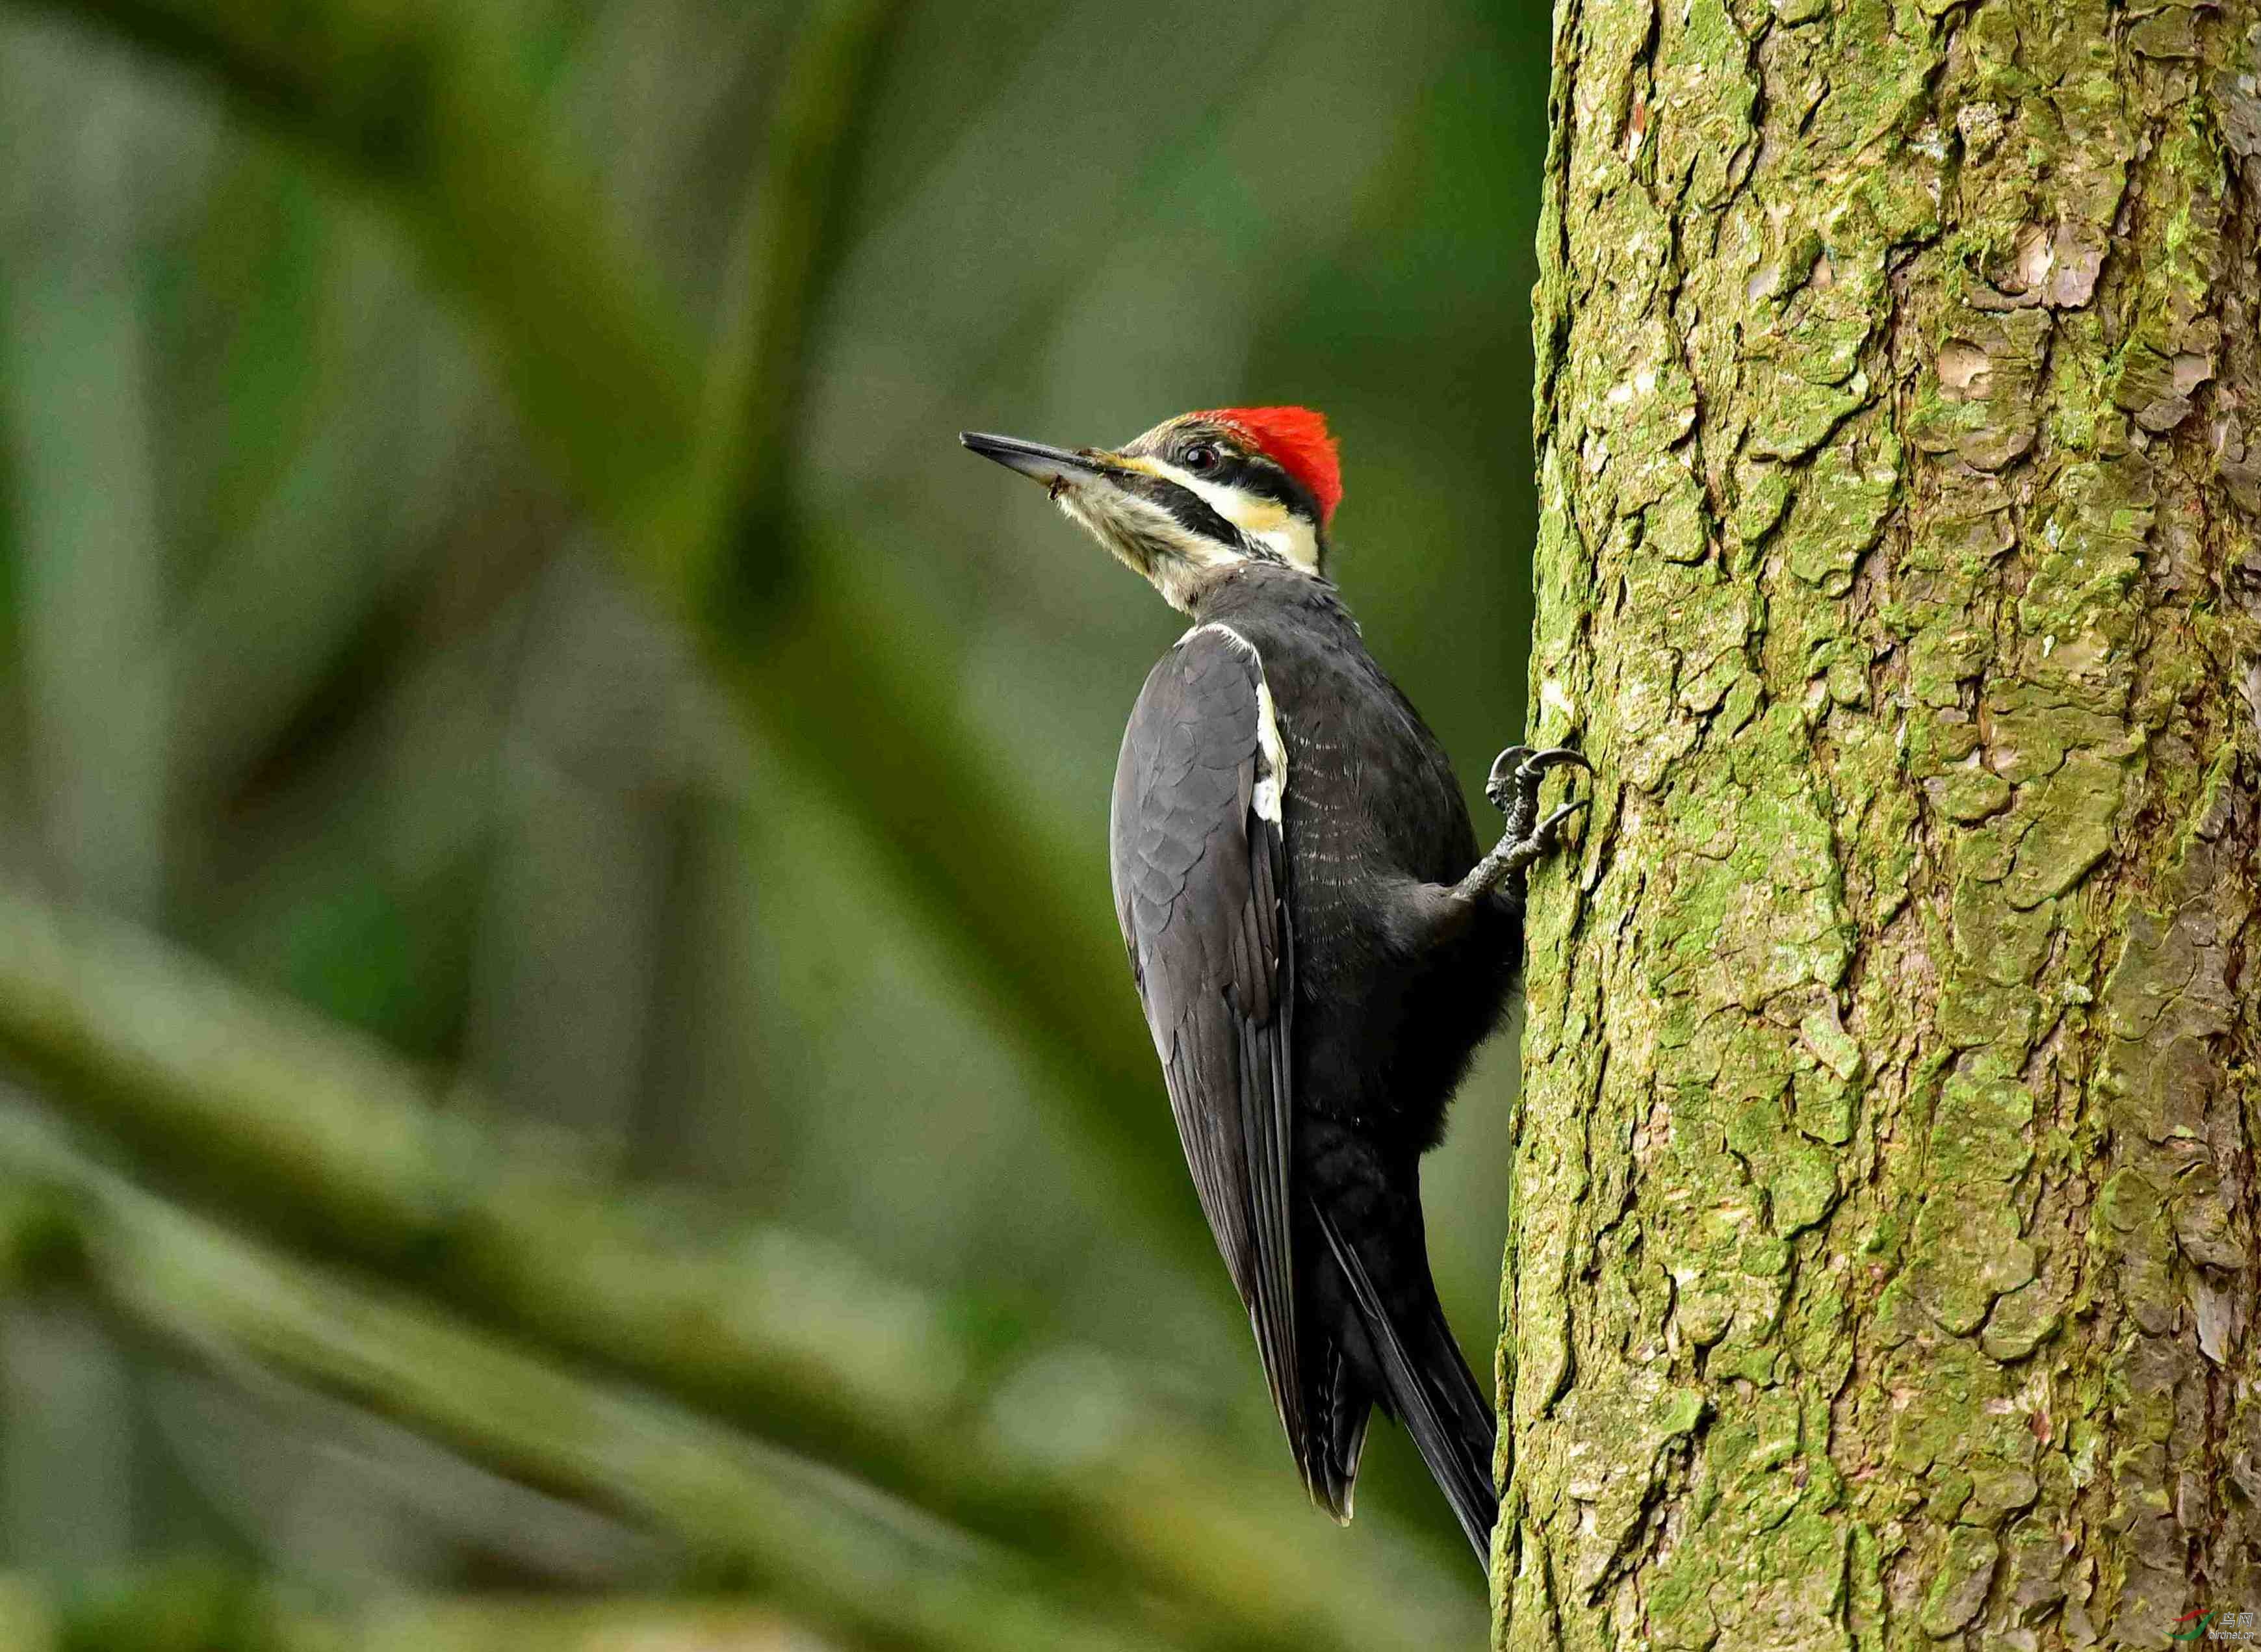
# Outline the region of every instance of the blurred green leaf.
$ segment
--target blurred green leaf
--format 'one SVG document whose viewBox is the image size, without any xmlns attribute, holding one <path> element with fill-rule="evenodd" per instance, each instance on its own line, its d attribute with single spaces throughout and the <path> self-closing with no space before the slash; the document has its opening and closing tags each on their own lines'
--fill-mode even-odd
<svg viewBox="0 0 2261 1652">
<path fill-rule="evenodd" d="M 212 74 L 240 104 L 350 176 L 391 209 L 437 277 L 477 312 L 499 349 L 520 413 L 544 434 L 573 485 L 614 528 L 616 546 L 656 595 L 697 635 L 736 701 L 865 823 L 880 862 L 957 944 L 973 976 L 1040 1057 L 1048 1088 L 1117 1164 L 1116 1183 L 1184 1258 L 1215 1276 L 1166 1111 L 1150 1103 L 1155 1088 L 1149 1041 L 1118 993 L 1119 947 L 1100 908 L 1060 875 L 1069 858 L 1030 825 L 1008 779 L 957 708 L 949 662 L 913 608 L 887 601 L 834 535 L 820 531 L 764 538 L 763 509 L 719 518 L 720 499 L 772 497 L 736 485 L 700 430 L 701 395 L 673 319 L 635 262 L 618 254 L 605 213 L 550 153 L 525 96 L 473 13 L 398 0 L 293 7 L 285 21 L 259 0 L 35 0 L 38 4 L 104 22 L 139 44 Z M 800 355 L 764 346 L 760 357 L 786 373 Z"/>
<path fill-rule="evenodd" d="M 1301 1509 L 1231 1296 L 1198 1218 L 1109 918 L 1102 844 L 1111 754 L 1140 672 L 1183 622 L 949 439 L 961 423 L 1104 439 L 1190 403 L 1307 399 L 1334 413 L 1351 464 L 1339 572 L 1374 644 L 1475 778 L 1518 715 L 1530 480 L 1511 454 L 1527 417 L 1527 206 L 1544 133 L 1545 18 L 1462 1 L 1253 0 L 1224 26 L 1199 0 L 1156 0 L 1130 35 L 1102 0 L 909 5 L 576 0 L 23 0 L 0 20 L 11 176 L 0 189 L 0 867 L 134 909 L 230 969 L 464 1070 L 507 1110 L 585 1130 L 574 1161 L 684 1175 L 881 1265 L 805 1247 L 776 1264 L 850 1304 L 917 1284 L 958 1375 L 926 1402 L 916 1354 L 875 1337 L 821 1422 L 714 1358 L 704 1404 L 832 1454 L 1063 1564 L 1125 1543 L 1230 1622 L 1286 1621 L 1241 1580 L 1237 1539 L 1173 1543 L 1260 1511 L 1286 1590 L 1460 1624 L 1458 1579 L 1398 1546 L 1417 1527 L 1466 1563 L 1425 1475 L 1387 1432 L 1373 1444 L 1356 1531 L 1338 1537 Z M 144 1173 L 527 1332 L 481 1293 L 581 1271 L 599 1289 L 543 1286 L 542 1340 L 631 1371 L 671 1361 L 707 1310 L 671 1311 L 764 1268 L 715 1254 L 713 1214 L 536 1173 L 543 1150 L 450 1123 L 368 1184 L 334 1176 L 284 1083 L 248 1131 L 218 1111 L 120 1127 Z M 1484 1063 L 1427 1178 L 1439 1281 L 1472 1347 L 1491 1316 L 1511 1073 Z M 370 1533 L 364 1575 L 429 1583 L 447 1545 L 341 1469 L 305 1489 L 306 1521 Z M 1044 1500 L 1123 1419 L 1120 1374 L 1145 1367 L 1206 1429 L 1123 1457 L 1069 1517 Z M 280 1472 L 204 1449 L 148 1476 L 141 1542 L 206 1524 Z M 121 1407 L 112 1444 L 142 1463 L 166 1448 Z M 462 1224 L 536 1211 L 516 1240 L 468 1242 Z M 295 1577 L 312 1549 L 274 1541 L 265 1562 Z M 411 1110 L 441 1081 L 388 1068 Z M 364 1231 L 372 1184 L 412 1191 Z M 127 1035 L 195 1042 L 192 1015 Z M 109 236 L 98 280 L 68 249 Z M 374 1157 L 424 1136 L 369 1131 Z"/>
<path fill-rule="evenodd" d="M 405 1422 L 524 1481 L 624 1512 L 681 1538 L 725 1587 L 757 1580 L 814 1621 L 923 1652 L 1126 1652 L 1169 1644 L 1119 1607 L 1110 1626 L 1059 1598 L 1052 1578 L 1030 1562 L 983 1547 L 783 1453 L 757 1446 L 656 1398 L 612 1392 L 403 1300 L 384 1297 L 254 1248 L 140 1194 L 84 1160 L 24 1116 L 0 1116 L 0 1167 L 12 1177 L 67 1191 L 79 1213 L 90 1282 L 99 1299 L 133 1326 L 207 1362 L 269 1361 L 383 1415 Z M 226 1575 L 189 1572 L 169 1587 L 140 1591 L 73 1647 L 125 1643 L 126 1629 L 167 1652 L 270 1652 L 254 1639 L 264 1602 Z"/>
<path fill-rule="evenodd" d="M 1188 1641 L 1214 1647 L 1260 1646 L 1284 1634 L 1303 1647 L 1418 1648 L 1462 1603 L 1445 1577 L 1403 1553 L 1360 1562 L 1312 1547 L 1325 1533 L 1288 1476 L 1263 1475 L 1140 1401 L 1102 1359 L 1061 1346 L 1027 1349 L 1001 1375 L 994 1346 L 920 1297 L 784 1232 L 753 1231 L 725 1247 L 678 1204 L 654 1209 L 575 1177 L 553 1143 L 482 1130 L 462 1096 L 449 1113 L 433 1110 L 422 1079 L 361 1039 L 259 1001 L 150 939 L 0 893 L 0 1054 L 38 1079 L 47 1095 L 129 1145 L 142 1165 L 250 1220 L 409 1282 L 427 1295 L 838 1462 L 975 1529 L 1056 1551 L 1084 1574 L 1131 1578 L 1195 1608 Z M 1087 1427 L 1054 1426 L 1016 1446 L 1015 1429 L 1067 1395 L 1098 1411 Z"/>
</svg>

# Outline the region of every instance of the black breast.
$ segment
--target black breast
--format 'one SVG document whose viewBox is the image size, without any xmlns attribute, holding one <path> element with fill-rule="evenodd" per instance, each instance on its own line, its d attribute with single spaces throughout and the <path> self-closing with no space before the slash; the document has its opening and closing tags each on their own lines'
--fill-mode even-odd
<svg viewBox="0 0 2261 1652">
<path fill-rule="evenodd" d="M 1474 865 L 1480 850 L 1448 758 L 1417 712 L 1373 659 L 1330 586 L 1300 575 L 1253 570 L 1233 581 L 1200 616 L 1244 635 L 1260 656 L 1288 759 L 1284 820 L 1297 966 L 1298 1108 L 1353 1120 L 1389 1120 L 1392 1134 L 1425 1149 L 1441 1130 L 1443 1108 L 1475 1048 L 1497 1024 L 1511 984 L 1518 928 L 1506 911 L 1489 909 L 1462 938 L 1446 947 L 1408 948 L 1403 909 L 1411 886 L 1454 883 Z"/>
</svg>

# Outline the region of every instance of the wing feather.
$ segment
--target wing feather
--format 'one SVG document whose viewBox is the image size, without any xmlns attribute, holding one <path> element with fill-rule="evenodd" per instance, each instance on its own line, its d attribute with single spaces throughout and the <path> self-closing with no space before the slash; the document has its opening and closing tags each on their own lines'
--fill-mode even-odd
<svg viewBox="0 0 2261 1652">
<path fill-rule="evenodd" d="M 1118 916 L 1199 1200 L 1251 1319 L 1275 1405 L 1308 1479 L 1311 1472 L 1299 1372 L 1288 1190 L 1292 1109 L 1293 951 L 1283 823 L 1259 806 L 1259 785 L 1274 775 L 1260 723 L 1266 712 L 1262 662 L 1251 644 L 1221 626 L 1193 630 L 1152 672 L 1127 729 L 1113 797 L 1112 866 Z"/>
</svg>

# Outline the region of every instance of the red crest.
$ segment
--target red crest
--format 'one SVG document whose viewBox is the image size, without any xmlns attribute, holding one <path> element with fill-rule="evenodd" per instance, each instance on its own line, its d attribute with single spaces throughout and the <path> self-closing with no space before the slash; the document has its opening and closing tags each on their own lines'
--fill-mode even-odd
<svg viewBox="0 0 2261 1652">
<path fill-rule="evenodd" d="M 1329 523 L 1343 493 L 1337 447 L 1323 414 L 1298 406 L 1211 409 L 1196 415 L 1234 428 L 1310 490 L 1318 504 L 1322 525 Z"/>
</svg>

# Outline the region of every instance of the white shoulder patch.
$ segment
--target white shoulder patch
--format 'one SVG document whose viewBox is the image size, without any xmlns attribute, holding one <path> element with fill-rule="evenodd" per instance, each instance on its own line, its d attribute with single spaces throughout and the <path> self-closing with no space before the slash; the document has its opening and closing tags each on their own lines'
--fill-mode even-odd
<svg viewBox="0 0 2261 1652">
<path fill-rule="evenodd" d="M 1259 772 L 1253 801 L 1258 815 L 1277 828 L 1282 828 L 1284 792 L 1288 776 L 1288 762 L 1275 705 L 1258 650 L 1244 636 L 1223 622 L 1210 622 L 1190 628 L 1180 638 L 1180 646 L 1203 633 L 1216 633 L 1245 653 L 1255 665 L 1258 708 Z"/>
</svg>

